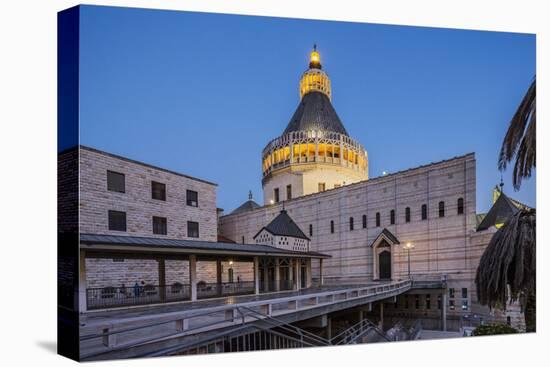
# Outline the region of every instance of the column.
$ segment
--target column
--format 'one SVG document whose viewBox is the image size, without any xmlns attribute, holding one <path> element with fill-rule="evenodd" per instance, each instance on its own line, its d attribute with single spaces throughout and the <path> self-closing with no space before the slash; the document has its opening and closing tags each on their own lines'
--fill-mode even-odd
<svg viewBox="0 0 550 367">
<path fill-rule="evenodd" d="M 332 337 L 332 322 L 331 317 L 327 315 L 327 339 L 331 339 Z"/>
<path fill-rule="evenodd" d="M 442 327 L 442 331 L 447 331 L 447 294 L 446 289 L 443 293 L 442 291 L 441 300 L 441 315 Z"/>
<path fill-rule="evenodd" d="M 196 260 L 196 255 L 190 255 L 189 258 L 189 271 L 190 291 L 191 301 L 196 301 L 197 299 L 197 281 L 196 266 L 197 258 Z"/>
<path fill-rule="evenodd" d="M 295 287 L 295 280 L 293 276 L 294 266 L 294 259 L 290 258 L 289 260 L 288 258 L 289 264 L 289 278 L 288 278 L 291 283 L 292 285 L 293 283 L 293 290 Z"/>
<path fill-rule="evenodd" d="M 222 266 L 221 261 L 222 260 L 218 259 L 216 261 L 216 274 L 217 292 L 220 297 L 222 288 L 221 290 L 222 276 Z"/>
<path fill-rule="evenodd" d="M 79 267 L 79 275 L 78 298 L 78 309 L 80 313 L 87 311 L 87 289 L 86 274 L 85 251 L 80 251 L 79 262 L 80 266 Z"/>
<path fill-rule="evenodd" d="M 259 278 L 260 280 L 259 271 L 259 257 L 257 256 L 255 256 L 253 260 L 254 262 L 254 293 L 257 295 L 259 295 L 260 291 L 260 287 Z"/>
<path fill-rule="evenodd" d="M 384 330 L 383 327 L 383 320 L 384 322 L 383 316 L 384 308 L 384 304 L 381 300 L 380 305 L 380 314 L 379 329 Z"/>
<path fill-rule="evenodd" d="M 309 257 L 306 261 L 306 288 L 310 288 L 312 285 L 312 259 L 310 258 Z"/>
<path fill-rule="evenodd" d="M 280 269 L 279 258 L 275 258 L 275 291 L 280 291 Z"/>
<path fill-rule="evenodd" d="M 264 293 L 269 292 L 269 268 L 266 261 L 265 263 L 264 261 L 263 273 L 264 271 Z"/>
<path fill-rule="evenodd" d="M 321 257 L 319 260 L 319 282 L 320 286 L 323 286 L 324 284 L 323 264 L 323 260 Z"/>
<path fill-rule="evenodd" d="M 296 290 L 300 290 L 301 288 L 301 262 L 299 258 L 296 258 L 295 260 L 296 272 Z"/>
<path fill-rule="evenodd" d="M 163 258 L 159 258 L 158 260 L 157 258 L 158 266 L 158 271 L 159 289 L 159 293 L 161 302 L 164 302 L 166 298 L 166 278 L 165 263 L 165 259 Z"/>
</svg>

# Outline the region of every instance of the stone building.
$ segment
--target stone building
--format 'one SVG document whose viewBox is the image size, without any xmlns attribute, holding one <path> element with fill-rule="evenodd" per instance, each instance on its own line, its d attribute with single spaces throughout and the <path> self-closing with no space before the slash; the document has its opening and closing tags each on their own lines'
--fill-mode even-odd
<svg viewBox="0 0 550 367">
<path fill-rule="evenodd" d="M 300 80 L 300 104 L 281 136 L 268 143 L 263 152 L 263 171 L 264 207 L 249 201 L 233 212 L 219 218 L 219 234 L 225 237 L 243 243 L 254 239 L 259 229 L 265 226 L 277 216 L 283 207 L 310 239 L 310 249 L 332 255 L 325 263 L 323 270 L 326 284 L 407 279 L 446 278 L 448 293 L 442 297 L 440 292 L 400 295 L 387 311 L 388 319 L 405 315 L 433 317 L 435 323 L 440 323 L 441 308 L 445 306 L 451 324 L 450 328 L 457 328 L 462 318 L 471 314 L 490 316 L 488 309 L 477 304 L 474 281 L 479 260 L 495 229 L 495 223 L 477 228 L 479 218 L 476 214 L 476 161 L 473 153 L 369 179 L 367 153 L 357 141 L 350 137 L 331 104 L 332 93 L 330 79 L 321 68 L 319 52 L 313 50 L 309 67 Z M 319 269 L 314 266 L 312 271 L 313 279 L 317 278 Z M 324 141 L 328 137 L 336 137 L 330 141 Z"/>
</svg>

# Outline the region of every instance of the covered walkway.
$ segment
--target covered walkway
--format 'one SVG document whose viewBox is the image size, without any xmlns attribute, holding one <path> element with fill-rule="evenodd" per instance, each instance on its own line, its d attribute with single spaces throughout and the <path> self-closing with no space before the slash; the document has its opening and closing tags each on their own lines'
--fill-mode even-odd
<svg viewBox="0 0 550 367">
<path fill-rule="evenodd" d="M 330 256 L 310 251 L 292 251 L 264 245 L 258 245 L 122 236 L 81 234 L 80 275 L 79 299 L 81 312 L 179 302 L 193 303 L 205 299 L 222 298 L 226 300 L 238 296 L 300 290 L 310 288 L 313 284 L 311 268 L 312 260 L 319 261 L 320 273 L 318 283 L 323 284 L 323 260 Z"/>
</svg>

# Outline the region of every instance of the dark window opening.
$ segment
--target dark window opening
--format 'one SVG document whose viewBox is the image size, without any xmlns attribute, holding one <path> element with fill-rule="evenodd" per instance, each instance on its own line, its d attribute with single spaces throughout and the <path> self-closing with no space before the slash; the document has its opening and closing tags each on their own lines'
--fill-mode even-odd
<svg viewBox="0 0 550 367">
<path fill-rule="evenodd" d="M 324 183 L 318 183 L 318 191 L 320 192 L 324 192 L 326 188 L 326 184 Z"/>
<path fill-rule="evenodd" d="M 292 198 L 292 187 L 291 185 L 287 185 L 286 188 L 287 200 L 291 200 Z"/>
<path fill-rule="evenodd" d="M 419 295 L 416 295 L 415 298 L 415 309 L 419 309 L 420 307 L 420 302 Z"/>
<path fill-rule="evenodd" d="M 463 198 L 459 198 L 457 201 L 457 213 L 458 215 L 462 215 L 464 212 L 464 202 Z"/>
<path fill-rule="evenodd" d="M 427 210 L 427 205 L 425 204 L 423 204 L 421 210 L 421 218 L 422 220 L 426 220 L 428 215 Z"/>
<path fill-rule="evenodd" d="M 442 201 L 440 201 L 439 204 L 439 217 L 444 217 L 445 215 L 445 203 Z"/>
<path fill-rule="evenodd" d="M 467 298 L 468 296 L 468 289 L 466 288 L 462 288 L 462 298 Z"/>
<path fill-rule="evenodd" d="M 354 229 L 354 218 L 352 217 L 350 217 L 349 222 L 350 231 L 353 231 Z"/>
<path fill-rule="evenodd" d="M 188 221 L 187 223 L 187 227 L 188 237 L 198 238 L 199 236 L 199 223 L 197 222 Z M 243 239 L 244 241 L 244 236 Z"/>
<path fill-rule="evenodd" d="M 188 206 L 198 207 L 198 192 L 190 190 L 186 190 L 186 201 Z"/>
<path fill-rule="evenodd" d="M 405 210 L 405 220 L 407 223 L 410 222 L 411 217 L 410 208 L 411 207 L 407 207 Z"/>
<path fill-rule="evenodd" d="M 158 182 L 152 181 L 152 198 L 158 200 L 166 201 L 166 185 Z"/>
<path fill-rule="evenodd" d="M 367 228 L 367 217 L 368 216 L 364 215 L 362 217 L 362 226 L 363 228 Z"/>
<path fill-rule="evenodd" d="M 125 212 L 110 210 L 108 212 L 108 226 L 109 230 L 118 231 L 125 231 L 127 230 L 126 219 L 126 214 Z"/>
<path fill-rule="evenodd" d="M 312 236 L 313 234 L 313 226 L 311 223 L 309 226 L 309 235 Z"/>
<path fill-rule="evenodd" d="M 455 296 L 455 289 L 453 288 L 449 288 L 449 296 L 450 298 L 454 298 Z"/>
<path fill-rule="evenodd" d="M 165 217 L 159 217 L 153 216 L 153 232 L 154 234 L 165 235 L 167 234 L 167 218 Z"/>
<path fill-rule="evenodd" d="M 279 194 L 279 188 L 275 188 L 274 191 L 274 200 L 275 202 L 279 202 L 280 201 Z"/>
<path fill-rule="evenodd" d="M 125 176 L 124 174 L 112 171 L 107 171 L 107 190 L 121 193 L 125 193 Z"/>
<path fill-rule="evenodd" d="M 395 224 L 395 210 L 391 210 L 390 213 L 390 223 L 391 225 Z"/>
<path fill-rule="evenodd" d="M 380 227 L 380 214 L 378 211 L 376 214 L 376 227 Z"/>
<path fill-rule="evenodd" d="M 330 232 L 333 233 L 334 233 L 334 221 L 330 221 Z"/>
</svg>

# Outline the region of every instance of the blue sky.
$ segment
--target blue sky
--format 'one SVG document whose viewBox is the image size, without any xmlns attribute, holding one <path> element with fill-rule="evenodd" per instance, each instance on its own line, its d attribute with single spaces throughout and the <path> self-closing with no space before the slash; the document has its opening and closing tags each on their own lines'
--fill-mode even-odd
<svg viewBox="0 0 550 367">
<path fill-rule="evenodd" d="M 501 180 L 496 165 L 499 149 L 509 121 L 535 74 L 535 35 L 337 22 L 86 6 L 81 11 L 80 118 L 80 143 L 218 183 L 218 206 L 230 211 L 247 199 L 248 190 L 252 190 L 256 201 L 262 203 L 261 170 L 261 152 L 266 143 L 282 133 L 299 102 L 298 81 L 307 64 L 312 44 L 317 43 L 324 69 L 331 77 L 334 106 L 350 135 L 361 142 L 368 151 L 371 177 L 381 176 L 382 171 L 393 172 L 473 152 L 477 160 L 477 210 L 482 213 L 491 206 L 491 188 Z M 519 192 L 513 192 L 510 172 L 504 172 L 505 192 L 529 205 L 535 205 L 535 176 L 525 182 Z"/>
</svg>

